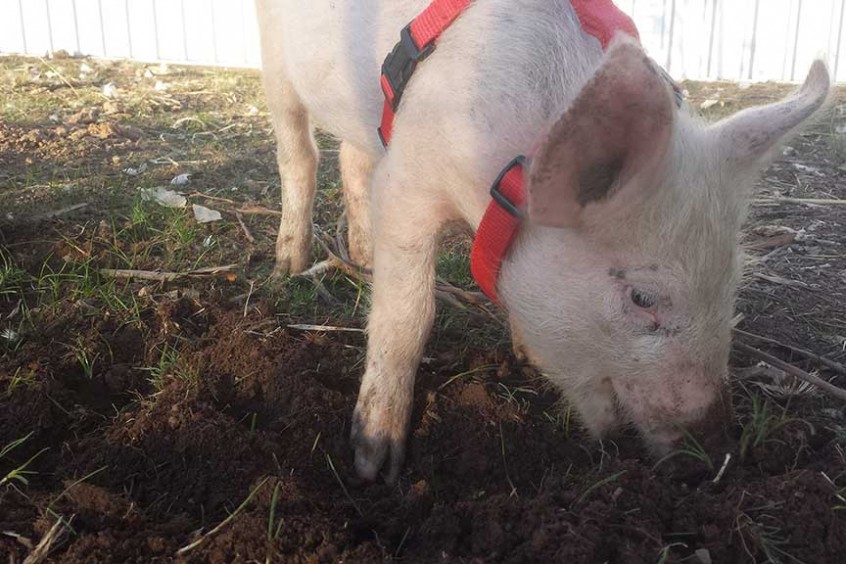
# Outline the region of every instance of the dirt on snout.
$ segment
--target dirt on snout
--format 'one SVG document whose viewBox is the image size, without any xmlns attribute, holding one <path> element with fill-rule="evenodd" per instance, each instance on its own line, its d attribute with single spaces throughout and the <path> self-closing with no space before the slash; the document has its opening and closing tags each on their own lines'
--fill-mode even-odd
<svg viewBox="0 0 846 564">
<path fill-rule="evenodd" d="M 736 435 L 729 460 L 681 455 L 655 468 L 632 437 L 600 444 L 588 441 L 556 406 L 559 397 L 504 352 L 469 354 L 465 365 L 434 357 L 420 369 L 406 466 L 397 485 L 359 484 L 353 476 L 348 436 L 364 341 L 361 334 L 323 333 L 274 327 L 267 317 L 181 299 L 163 300 L 142 330 L 82 317 L 68 309 L 38 341 L 26 344 L 20 352 L 28 385 L 10 388 L 11 364 L 4 365 L 0 401 L 0 443 L 33 433 L 13 459 L 20 463 L 41 450 L 27 487 L 4 488 L 0 494 L 0 549 L 14 563 L 28 553 L 27 544 L 59 527 L 48 562 L 208 561 L 371 562 L 399 559 L 410 562 L 751 562 L 778 561 L 827 562 L 846 549 L 846 515 L 831 479 L 844 471 L 844 452 L 830 430 L 788 421 L 758 445 Z M 44 346 L 59 331 L 79 336 L 108 335 L 113 356 L 87 377 L 63 350 Z M 152 391 L 148 366 L 161 365 L 161 348 L 146 347 L 176 332 L 191 339 L 177 365 L 161 368 L 174 375 L 161 390 Z"/>
</svg>

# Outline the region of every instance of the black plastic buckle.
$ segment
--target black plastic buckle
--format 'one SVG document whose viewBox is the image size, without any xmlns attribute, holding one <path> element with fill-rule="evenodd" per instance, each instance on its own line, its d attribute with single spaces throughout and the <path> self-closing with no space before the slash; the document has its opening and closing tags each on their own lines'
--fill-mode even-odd
<svg viewBox="0 0 846 564">
<path fill-rule="evenodd" d="M 393 94 L 391 101 L 392 110 L 396 111 L 404 89 L 415 69 L 417 64 L 428 56 L 434 49 L 435 45 L 433 41 L 419 49 L 411 36 L 410 23 L 401 30 L 400 40 L 386 57 L 383 63 L 381 71 L 383 76 L 387 79 Z"/>
<path fill-rule="evenodd" d="M 491 197 L 509 214 L 518 219 L 523 218 L 523 212 L 500 191 L 500 185 L 504 176 L 516 166 L 520 166 L 525 168 L 526 159 L 523 155 L 519 155 L 512 160 L 499 174 L 492 184 L 490 191 Z"/>
</svg>

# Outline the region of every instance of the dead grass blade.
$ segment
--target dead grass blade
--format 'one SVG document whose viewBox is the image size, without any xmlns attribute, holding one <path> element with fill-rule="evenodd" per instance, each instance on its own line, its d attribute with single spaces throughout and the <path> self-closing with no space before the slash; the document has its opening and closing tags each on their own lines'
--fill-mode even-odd
<svg viewBox="0 0 846 564">
<path fill-rule="evenodd" d="M 235 214 L 236 218 L 244 233 L 246 238 L 249 242 L 254 244 L 256 241 L 244 222 L 241 213 L 237 212 Z"/>
<path fill-rule="evenodd" d="M 350 332 L 365 333 L 364 329 L 349 327 L 330 326 L 324 325 L 300 324 L 290 324 L 286 327 L 293 329 L 305 331 L 341 332 Z"/>
<path fill-rule="evenodd" d="M 762 361 L 791 375 L 803 381 L 810 383 L 831 395 L 841 400 L 846 401 L 846 389 L 841 388 L 832 384 L 813 374 L 808 373 L 769 354 L 739 342 L 736 342 L 732 345 L 741 352 Z"/>
<path fill-rule="evenodd" d="M 46 560 L 52 550 L 58 547 L 65 539 L 71 523 L 75 517 L 73 515 L 69 520 L 59 517 L 53 525 L 43 537 L 28 556 L 24 559 L 23 564 L 37 564 Z"/>
<path fill-rule="evenodd" d="M 33 216 L 30 219 L 31 222 L 36 222 L 54 218 L 86 207 L 90 204 L 88 202 L 83 202 L 48 212 Z"/>
<path fill-rule="evenodd" d="M 813 352 L 766 337 L 751 333 L 736 328 L 732 330 L 737 334 L 773 345 L 788 349 L 793 352 L 825 366 L 841 374 L 846 375 L 846 366 L 843 365 L 833 360 Z"/>
<path fill-rule="evenodd" d="M 364 513 L 362 511 L 360 507 L 352 497 L 346 487 L 343 481 L 339 475 L 331 458 L 329 454 L 325 452 L 325 455 L 328 465 L 341 488 L 343 492 L 354 508 L 360 516 L 364 517 Z"/>
<path fill-rule="evenodd" d="M 785 203 L 797 204 L 820 205 L 846 205 L 846 199 L 834 199 L 824 198 L 820 199 L 814 198 L 796 198 L 779 197 L 775 198 L 757 198 L 753 200 L 753 204 L 765 205 L 769 205 Z"/>
<path fill-rule="evenodd" d="M 12 531 L 3 531 L 2 534 L 13 539 L 23 546 L 31 552 L 34 548 L 34 545 L 30 539 Z"/>
<path fill-rule="evenodd" d="M 176 555 L 181 556 L 196 548 L 200 545 L 207 539 L 221 530 L 235 518 L 247 505 L 268 480 L 269 478 L 265 477 L 249 494 L 241 504 L 225 519 L 215 527 L 195 541 L 177 550 Z"/>
</svg>

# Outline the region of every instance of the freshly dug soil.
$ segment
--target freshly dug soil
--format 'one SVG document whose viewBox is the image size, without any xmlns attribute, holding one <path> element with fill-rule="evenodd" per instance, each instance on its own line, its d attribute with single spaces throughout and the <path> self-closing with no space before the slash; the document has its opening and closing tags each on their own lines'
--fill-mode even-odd
<svg viewBox="0 0 846 564">
<path fill-rule="evenodd" d="M 4 487 L 0 494 L 0 551 L 19 562 L 61 515 L 70 524 L 46 559 L 53 562 L 248 561 L 321 562 L 373 562 L 398 558 L 410 562 L 695 562 L 834 561 L 846 548 L 846 514 L 832 484 L 846 469 L 843 445 L 827 427 L 791 422 L 740 456 L 738 427 L 730 462 L 718 482 L 713 479 L 724 459 L 714 458 L 712 467 L 684 455 L 653 468 L 632 436 L 598 445 L 556 416 L 556 395 L 503 352 L 467 354 L 463 363 L 435 357 L 420 369 L 406 466 L 397 485 L 356 483 L 347 439 L 365 341 L 361 334 L 303 332 L 269 325 L 267 311 L 250 313 L 182 298 L 161 298 L 160 305 L 141 329 L 85 317 L 68 308 L 41 336 L 4 361 L 0 384 L 5 391 L 18 361 L 31 382 L 0 395 L 0 443 L 4 445 L 31 432 L 30 439 L 1 462 L 3 473 L 45 448 L 32 464 L 29 486 Z M 155 366 L 160 350 L 147 346 L 169 333 L 185 337 L 181 359 L 162 389 L 154 390 L 144 366 Z M 105 340 L 102 358 L 89 379 L 56 341 L 66 335 Z M 178 554 L 177 550 L 203 538 L 195 548 Z"/>
</svg>

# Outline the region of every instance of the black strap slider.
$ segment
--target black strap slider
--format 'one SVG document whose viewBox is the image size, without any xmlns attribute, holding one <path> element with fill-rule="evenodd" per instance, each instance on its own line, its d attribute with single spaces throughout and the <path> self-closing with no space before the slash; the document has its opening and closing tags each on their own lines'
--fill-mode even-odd
<svg viewBox="0 0 846 564">
<path fill-rule="evenodd" d="M 401 30 L 400 40 L 386 57 L 381 70 L 383 78 L 388 82 L 390 92 L 384 91 L 385 95 L 391 106 L 392 110 L 396 111 L 404 89 L 419 62 L 426 58 L 434 50 L 435 44 L 431 42 L 421 48 L 417 46 L 411 34 L 410 23 Z"/>
<path fill-rule="evenodd" d="M 507 173 L 517 166 L 522 166 L 525 170 L 526 158 L 520 155 L 516 157 L 504 167 L 491 185 L 490 194 L 493 200 L 504 210 L 515 218 L 520 219 L 523 217 L 523 212 L 500 191 L 500 186 L 503 179 Z"/>
</svg>

